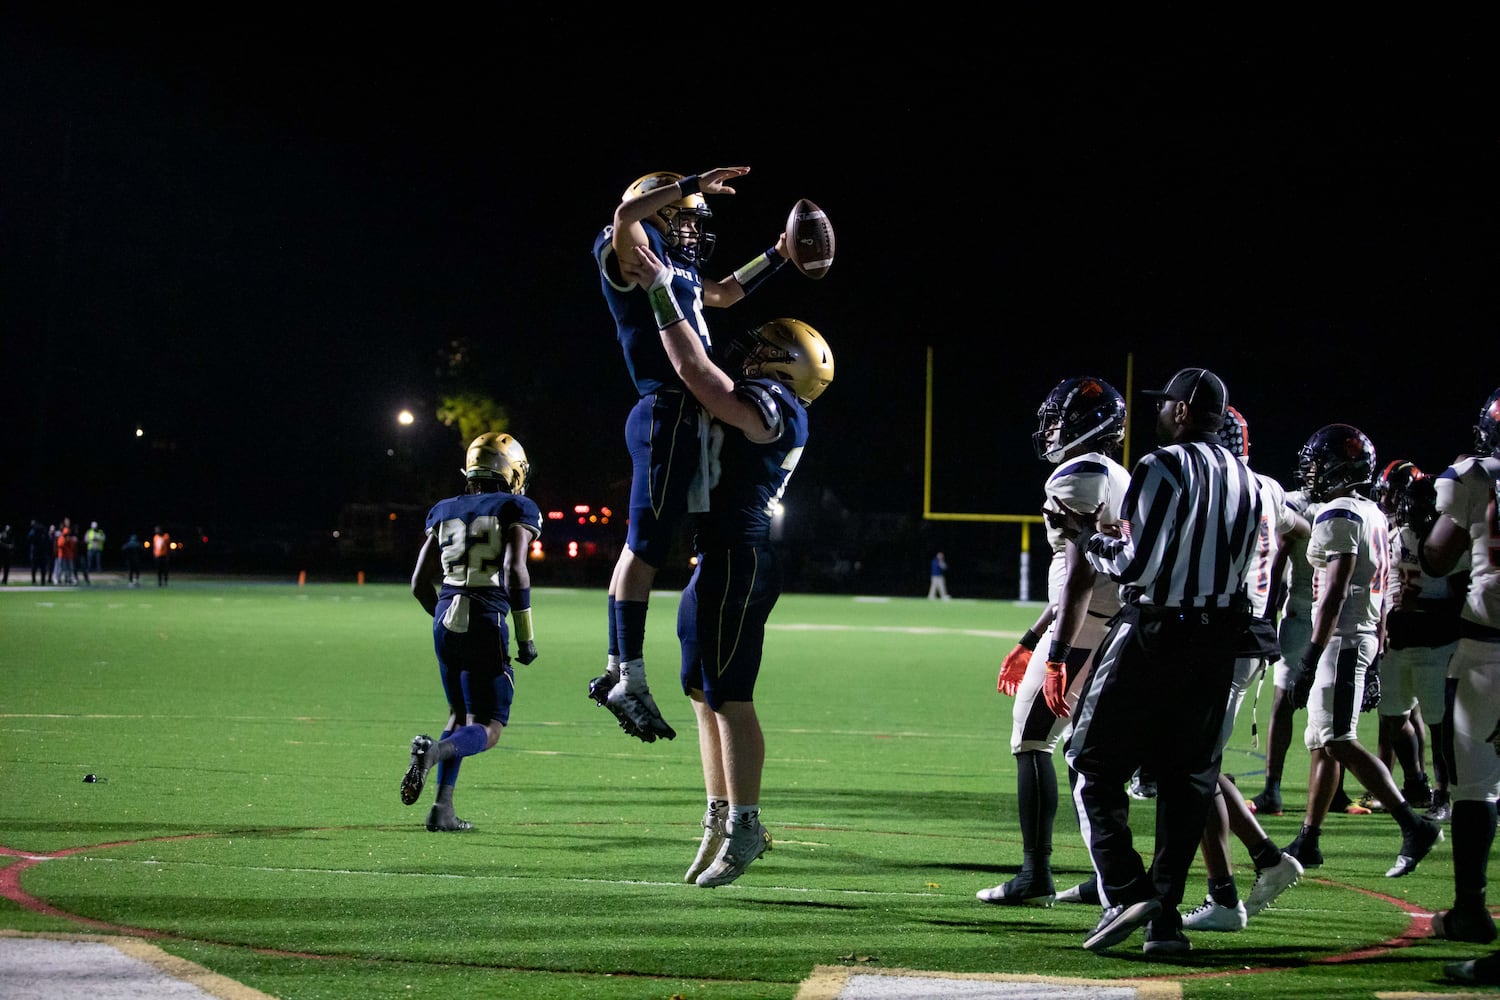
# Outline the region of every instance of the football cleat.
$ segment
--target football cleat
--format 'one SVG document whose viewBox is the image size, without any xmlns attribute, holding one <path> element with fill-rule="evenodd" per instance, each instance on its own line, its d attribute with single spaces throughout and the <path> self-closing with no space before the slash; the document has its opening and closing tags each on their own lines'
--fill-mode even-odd
<svg viewBox="0 0 1500 1000">
<path fill-rule="evenodd" d="M 637 691 L 627 691 L 625 681 L 621 679 L 609 692 L 606 699 L 606 706 L 617 718 L 626 732 L 648 743 L 653 742 L 659 737 L 669 740 L 675 739 L 676 732 L 662 717 L 648 689 L 644 688 Z"/>
<path fill-rule="evenodd" d="M 1209 896 L 1205 901 L 1182 918 L 1182 926 L 1186 929 L 1210 931 L 1236 932 L 1245 929 L 1248 918 L 1246 904 L 1242 901 L 1237 901 L 1234 907 L 1223 906 Z"/>
<path fill-rule="evenodd" d="M 986 903 L 1015 906 L 1019 905 L 1051 907 L 1057 897 L 1050 884 L 1043 888 L 1041 884 L 1034 886 L 1018 877 L 1006 883 L 977 891 L 975 897 Z"/>
<path fill-rule="evenodd" d="M 1183 955 L 1191 951 L 1191 943 L 1183 931 L 1184 924 L 1167 927 L 1160 921 L 1154 920 L 1147 924 L 1146 935 L 1142 950 L 1148 955 L 1167 956 Z"/>
<path fill-rule="evenodd" d="M 747 830 L 737 827 L 725 840 L 713 862 L 694 880 L 699 887 L 713 887 L 733 882 L 748 868 L 749 864 L 772 849 L 772 837 L 757 819 L 754 830 Z"/>
<path fill-rule="evenodd" d="M 1440 824 L 1426 817 L 1418 817 L 1416 824 L 1412 829 L 1403 833 L 1402 846 L 1395 864 L 1385 872 L 1386 878 L 1402 877 L 1415 871 L 1420 861 L 1426 857 L 1434 844 L 1444 839 L 1444 834 Z"/>
<path fill-rule="evenodd" d="M 702 824 L 704 832 L 698 851 L 692 864 L 685 874 L 684 882 L 695 883 L 697 879 L 712 863 L 722 848 L 727 838 L 725 816 L 710 810 L 705 812 Z"/>
<path fill-rule="evenodd" d="M 1096 928 L 1083 942 L 1083 948 L 1092 952 L 1101 951 L 1125 940 L 1136 930 L 1161 914 L 1162 908 L 1160 900 L 1150 899 L 1132 904 L 1111 906 L 1104 911 Z"/>
<path fill-rule="evenodd" d="M 1286 890 L 1297 884 L 1304 872 L 1303 866 L 1296 857 L 1284 852 L 1277 864 L 1257 870 L 1255 880 L 1245 904 L 1247 919 L 1255 916 L 1267 909 Z"/>
<path fill-rule="evenodd" d="M 423 790 L 427 773 L 436 762 L 436 743 L 428 735 L 422 734 L 413 738 L 411 742 L 411 761 L 408 769 L 401 782 L 400 791 L 401 801 L 407 805 L 414 804 L 420 797 Z"/>
<path fill-rule="evenodd" d="M 1247 801 L 1247 805 L 1251 813 L 1259 815 L 1278 816 L 1283 815 L 1283 804 L 1279 792 L 1273 792 L 1269 790 L 1265 790 Z"/>
<path fill-rule="evenodd" d="M 1323 864 L 1323 859 L 1318 842 L 1317 836 L 1305 837 L 1306 827 L 1302 830 L 1284 850 L 1284 854 L 1294 859 L 1303 869 L 1319 867 Z"/>
<path fill-rule="evenodd" d="M 1062 891 L 1056 898 L 1056 902 L 1099 906 L 1101 902 L 1096 883 L 1092 878 L 1084 882 L 1080 883 Z"/>
<path fill-rule="evenodd" d="M 426 829 L 430 832 L 461 832 L 473 829 L 473 824 L 456 816 L 451 806 L 444 807 L 434 804 L 431 808 L 426 820 Z"/>
<path fill-rule="evenodd" d="M 1490 943 L 1497 937 L 1497 931 L 1493 918 L 1486 907 L 1479 906 L 1460 909 L 1459 907 L 1433 914 L 1431 922 L 1434 938 L 1475 943 Z"/>
</svg>

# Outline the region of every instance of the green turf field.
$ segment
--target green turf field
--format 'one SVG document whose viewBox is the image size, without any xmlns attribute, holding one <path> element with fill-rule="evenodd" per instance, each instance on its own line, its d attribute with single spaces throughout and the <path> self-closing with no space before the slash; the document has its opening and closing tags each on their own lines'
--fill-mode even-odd
<svg viewBox="0 0 1500 1000">
<path fill-rule="evenodd" d="M 29 932 L 152 933 L 159 947 L 275 997 L 784 998 L 835 994 L 806 983 L 817 967 L 1121 979 L 1148 978 L 1189 998 L 1235 995 L 1349 997 L 1404 991 L 1450 992 L 1441 963 L 1489 949 L 1426 939 L 1426 915 L 1451 903 L 1451 843 L 1444 841 L 1412 877 L 1384 879 L 1401 839 L 1389 816 L 1331 817 L 1322 842 L 1328 861 L 1239 934 L 1192 933 L 1194 952 L 1179 961 L 1148 960 L 1137 937 L 1100 957 L 1079 947 L 1099 916 L 1095 907 L 1001 908 L 978 903 L 974 891 L 1008 878 L 1020 859 L 1009 736 L 1011 701 L 994 690 L 998 662 L 1038 611 L 1034 604 L 786 595 L 773 613 L 757 700 L 768 743 L 762 815 L 776 845 L 734 885 L 706 890 L 680 881 L 699 840 L 703 800 L 693 718 L 676 685 L 675 595 L 655 595 L 646 655 L 656 698 L 680 737 L 648 746 L 626 736 L 585 694 L 605 655 L 603 591 L 535 591 L 539 660 L 518 670 L 513 718 L 498 748 L 464 763 L 455 804 L 476 831 L 433 835 L 422 827 L 435 778 L 418 806 L 404 807 L 396 794 L 415 732 L 439 733 L 444 715 L 427 618 L 404 587 L 236 583 L 178 578 L 170 589 L 0 590 L 0 927 Z M 1055 832 L 1059 887 L 1087 876 L 1087 857 L 1066 797 Z M 1298 734 L 1287 772 L 1288 814 L 1265 822 L 1283 845 L 1299 827 L 1307 765 Z M 1252 792 L 1262 786 L 1247 704 L 1224 765 Z M 1150 850 L 1153 804 L 1134 803 L 1138 847 Z M 1189 907 L 1205 893 L 1200 864 L 1187 887 Z M 1238 843 L 1242 896 L 1254 875 Z"/>
</svg>

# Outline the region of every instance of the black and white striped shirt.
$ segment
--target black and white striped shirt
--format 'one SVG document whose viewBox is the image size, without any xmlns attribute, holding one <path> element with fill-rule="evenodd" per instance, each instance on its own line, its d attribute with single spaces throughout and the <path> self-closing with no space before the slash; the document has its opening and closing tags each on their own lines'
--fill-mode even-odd
<svg viewBox="0 0 1500 1000">
<path fill-rule="evenodd" d="M 1085 554 L 1092 567 L 1120 582 L 1124 599 L 1151 607 L 1228 607 L 1245 589 L 1245 579 L 1254 551 L 1261 514 L 1260 495 L 1253 472 L 1216 441 L 1183 441 L 1164 446 L 1143 457 L 1135 467 L 1121 508 L 1122 536 L 1095 534 L 1087 541 Z"/>
</svg>

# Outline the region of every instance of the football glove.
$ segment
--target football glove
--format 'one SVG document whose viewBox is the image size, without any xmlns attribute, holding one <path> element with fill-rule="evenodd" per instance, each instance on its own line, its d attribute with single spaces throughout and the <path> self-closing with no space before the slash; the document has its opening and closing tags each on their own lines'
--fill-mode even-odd
<svg viewBox="0 0 1500 1000">
<path fill-rule="evenodd" d="M 1025 675 L 1032 654 L 1032 650 L 1018 644 L 1005 658 L 997 678 L 997 692 L 1013 697 Z"/>
<path fill-rule="evenodd" d="M 537 658 L 538 654 L 534 640 L 524 640 L 517 643 L 517 660 L 524 665 L 529 664 Z"/>
<path fill-rule="evenodd" d="M 1362 713 L 1372 711 L 1378 707 L 1381 697 L 1381 688 L 1379 672 L 1379 664 L 1380 658 L 1378 654 L 1366 670 L 1361 706 L 1360 710 Z"/>
<path fill-rule="evenodd" d="M 1292 705 L 1294 709 L 1305 709 L 1307 704 L 1316 675 L 1318 662 L 1322 655 L 1323 647 L 1310 643 L 1300 661 L 1297 674 L 1292 678 Z"/>
<path fill-rule="evenodd" d="M 1043 682 L 1042 691 L 1048 708 L 1059 718 L 1066 718 L 1070 716 L 1070 710 L 1066 702 L 1067 678 L 1063 662 L 1049 660 L 1046 665 L 1046 671 Z"/>
</svg>

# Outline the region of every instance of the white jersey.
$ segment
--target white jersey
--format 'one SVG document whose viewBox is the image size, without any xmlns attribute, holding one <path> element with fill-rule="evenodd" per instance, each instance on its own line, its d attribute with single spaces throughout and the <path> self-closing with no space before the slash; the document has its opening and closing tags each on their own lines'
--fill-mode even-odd
<svg viewBox="0 0 1500 1000">
<path fill-rule="evenodd" d="M 1315 601 L 1314 582 L 1316 575 L 1307 562 L 1306 553 L 1311 538 L 1299 538 L 1292 541 L 1285 570 L 1287 591 L 1283 615 L 1288 609 L 1309 622 Z M 1301 515 L 1311 524 L 1315 518 L 1320 505 L 1311 502 L 1304 490 L 1285 491 L 1285 504 L 1289 511 Z"/>
<path fill-rule="evenodd" d="M 1381 618 L 1389 576 L 1390 548 L 1387 517 L 1375 502 L 1361 496 L 1351 495 L 1336 498 L 1320 506 L 1312 522 L 1312 534 L 1308 544 L 1307 559 L 1319 578 L 1315 588 L 1321 600 L 1328 561 L 1334 555 L 1353 555 L 1356 561 L 1348 595 L 1333 634 L 1340 636 L 1353 636 L 1359 633 L 1376 631 Z"/>
<path fill-rule="evenodd" d="M 1470 582 L 1462 618 L 1493 629 L 1500 628 L 1500 513 L 1497 509 L 1497 494 L 1500 486 L 1500 459 L 1471 457 L 1463 459 L 1446 469 L 1435 482 L 1438 514 L 1448 517 L 1468 533 L 1471 539 L 1469 566 Z"/>
<path fill-rule="evenodd" d="M 1043 509 L 1060 513 L 1066 508 L 1085 514 L 1098 510 L 1098 525 L 1118 524 L 1121 504 L 1130 481 L 1129 473 L 1115 460 L 1101 453 L 1091 452 L 1065 459 L 1058 464 L 1045 483 Z M 1053 553 L 1048 572 L 1048 601 L 1055 604 L 1060 600 L 1066 573 L 1065 541 L 1060 531 L 1048 524 L 1047 534 Z M 1088 609 L 1093 616 L 1112 617 L 1121 605 L 1118 586 L 1107 574 L 1098 573 Z"/>
<path fill-rule="evenodd" d="M 1388 591 L 1387 606 L 1392 606 L 1398 595 L 1404 593 L 1415 597 L 1417 601 L 1448 599 L 1453 592 L 1450 577 L 1433 577 L 1422 570 L 1419 559 L 1419 539 L 1412 527 L 1404 525 L 1391 532 L 1391 583 Z M 1472 552 L 1465 551 L 1451 573 L 1468 573 Z"/>
<path fill-rule="evenodd" d="M 1282 545 L 1282 537 L 1295 526 L 1295 513 L 1287 504 L 1285 491 L 1279 482 L 1265 475 L 1256 473 L 1259 485 L 1262 511 L 1256 544 L 1246 578 L 1246 588 L 1251 603 L 1253 617 L 1264 618 L 1272 595 L 1272 565 Z"/>
</svg>

